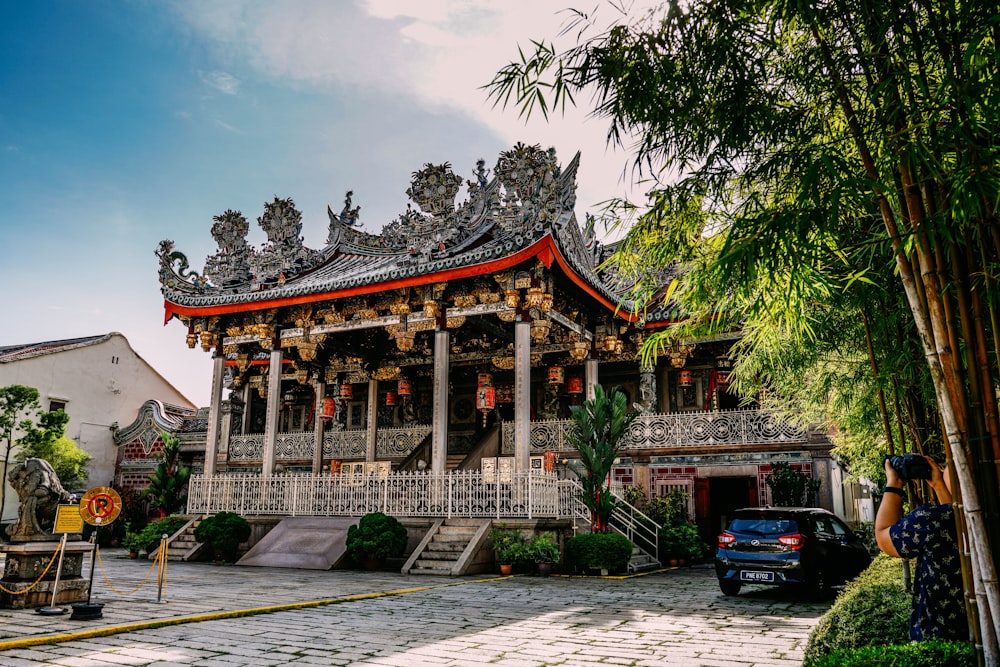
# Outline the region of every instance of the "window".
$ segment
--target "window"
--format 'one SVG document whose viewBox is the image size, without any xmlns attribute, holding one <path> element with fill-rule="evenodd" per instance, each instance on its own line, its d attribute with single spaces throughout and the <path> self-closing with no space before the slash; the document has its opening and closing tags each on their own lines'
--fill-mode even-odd
<svg viewBox="0 0 1000 667">
<path fill-rule="evenodd" d="M 48 411 L 65 411 L 67 403 L 66 401 L 56 400 L 50 400 Z"/>
</svg>

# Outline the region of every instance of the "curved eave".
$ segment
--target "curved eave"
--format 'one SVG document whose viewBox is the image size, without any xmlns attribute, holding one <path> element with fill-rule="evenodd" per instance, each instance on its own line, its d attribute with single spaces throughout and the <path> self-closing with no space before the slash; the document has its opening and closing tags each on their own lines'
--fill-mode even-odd
<svg viewBox="0 0 1000 667">
<path fill-rule="evenodd" d="M 408 288 L 478 276 L 512 268 L 532 259 L 536 258 L 548 267 L 554 263 L 559 266 L 567 278 L 593 299 L 624 320 L 634 322 L 638 320 L 637 314 L 622 310 L 574 270 L 560 251 L 552 235 L 548 234 L 531 245 L 511 255 L 495 260 L 422 275 L 342 289 L 295 296 L 250 302 L 207 306 L 186 306 L 164 300 L 165 324 L 175 316 L 204 317 L 270 309 L 365 295 L 396 289 Z"/>
</svg>

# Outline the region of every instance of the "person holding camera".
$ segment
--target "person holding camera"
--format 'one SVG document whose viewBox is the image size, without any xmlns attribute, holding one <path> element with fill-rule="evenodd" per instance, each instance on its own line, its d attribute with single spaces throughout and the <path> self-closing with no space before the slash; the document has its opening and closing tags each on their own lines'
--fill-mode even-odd
<svg viewBox="0 0 1000 667">
<path fill-rule="evenodd" d="M 885 464 L 887 482 L 875 521 L 876 542 L 883 552 L 892 557 L 915 559 L 916 565 L 913 583 L 913 596 L 909 627 L 910 640 L 918 641 L 936 638 L 962 640 L 968 640 L 968 625 L 964 601 L 957 535 L 949 478 L 932 458 L 907 453 L 906 457 L 886 457 Z M 939 504 L 923 504 L 903 517 L 904 482 L 914 479 L 928 479 Z"/>
</svg>

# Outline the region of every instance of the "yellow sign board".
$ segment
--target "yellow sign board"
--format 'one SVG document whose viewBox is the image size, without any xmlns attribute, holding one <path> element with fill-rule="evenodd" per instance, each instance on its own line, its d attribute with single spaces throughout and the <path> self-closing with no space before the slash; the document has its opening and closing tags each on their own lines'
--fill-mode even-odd
<svg viewBox="0 0 1000 667">
<path fill-rule="evenodd" d="M 53 533 L 80 533 L 83 529 L 83 518 L 77 505 L 58 505 L 53 529 Z"/>
</svg>

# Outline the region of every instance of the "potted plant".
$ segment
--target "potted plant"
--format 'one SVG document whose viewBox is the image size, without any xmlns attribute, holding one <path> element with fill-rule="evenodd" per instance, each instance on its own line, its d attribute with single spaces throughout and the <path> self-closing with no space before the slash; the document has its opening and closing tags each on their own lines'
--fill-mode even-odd
<svg viewBox="0 0 1000 667">
<path fill-rule="evenodd" d="M 395 518 L 379 512 L 365 514 L 357 524 L 349 527 L 347 535 L 346 546 L 347 553 L 355 562 L 370 570 L 378 569 L 387 557 L 401 557 L 405 551 L 408 539 L 407 529 Z"/>
<path fill-rule="evenodd" d="M 501 574 L 508 575 L 512 573 L 515 565 L 525 560 L 526 552 L 526 546 L 524 540 L 518 532 L 499 528 L 494 528 L 491 532 L 491 540 L 495 558 L 499 566 Z"/>
<path fill-rule="evenodd" d="M 540 533 L 533 536 L 528 542 L 526 546 L 526 551 L 528 556 L 536 565 L 540 576 L 548 576 L 554 563 L 559 561 L 560 553 L 559 546 L 549 533 Z"/>
<path fill-rule="evenodd" d="M 130 528 L 130 524 L 126 524 L 124 535 L 122 539 L 122 545 L 128 550 L 130 559 L 138 559 L 138 553 L 145 547 L 145 538 L 141 532 L 132 532 Z"/>
<path fill-rule="evenodd" d="M 676 566 L 689 560 L 696 560 L 704 556 L 704 546 L 694 526 L 688 523 L 675 524 L 661 527 L 659 534 L 659 546 L 661 557 L 669 562 L 670 566 Z"/>
<path fill-rule="evenodd" d="M 208 546 L 217 562 L 234 562 L 238 553 L 239 545 L 250 537 L 251 533 L 250 525 L 244 518 L 237 514 L 229 512 L 220 512 L 201 521 L 194 529 L 194 538 Z"/>
</svg>

